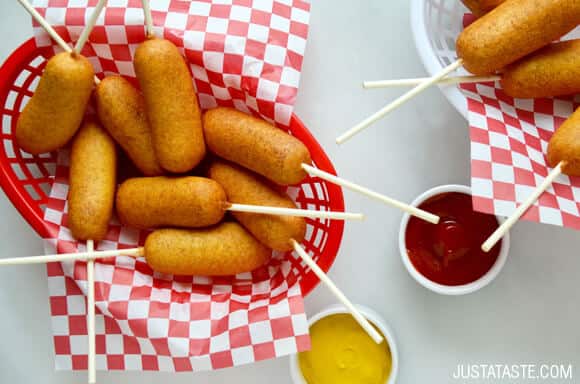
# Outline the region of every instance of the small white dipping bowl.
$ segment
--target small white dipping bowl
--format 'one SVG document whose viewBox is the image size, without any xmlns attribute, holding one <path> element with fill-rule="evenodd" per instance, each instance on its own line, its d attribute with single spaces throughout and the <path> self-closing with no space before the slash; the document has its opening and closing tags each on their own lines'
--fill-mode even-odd
<svg viewBox="0 0 580 384">
<path fill-rule="evenodd" d="M 496 261 L 489 271 L 477 280 L 467 284 L 454 286 L 443 285 L 432 281 L 427 278 L 416 269 L 410 259 L 407 252 L 405 239 L 406 229 L 410 216 L 407 212 L 403 217 L 401 222 L 399 234 L 399 249 L 403 263 L 411 276 L 420 284 L 430 290 L 443 295 L 462 295 L 474 292 L 484 287 L 494 280 L 502 269 L 506 261 L 509 249 L 509 233 L 506 233 L 502 239 L 500 251 Z M 469 186 L 449 184 L 435 187 L 426 191 L 416 198 L 411 204 L 416 207 L 432 197 L 443 193 L 452 192 L 457 192 L 471 195 L 471 190 Z M 501 224 L 505 219 L 497 217 L 498 223 Z"/>
<path fill-rule="evenodd" d="M 385 384 L 395 384 L 398 372 L 398 351 L 396 341 L 393 333 L 382 317 L 370 308 L 360 305 L 356 305 L 357 309 L 372 323 L 377 327 L 387 340 L 386 340 L 391 352 L 392 362 L 391 371 Z M 328 307 L 313 316 L 309 320 L 309 327 L 319 320 L 330 315 L 344 313 L 350 313 L 344 306 L 337 304 Z M 303 377 L 298 362 L 298 354 L 290 355 L 290 373 L 294 384 L 308 384 Z"/>
</svg>

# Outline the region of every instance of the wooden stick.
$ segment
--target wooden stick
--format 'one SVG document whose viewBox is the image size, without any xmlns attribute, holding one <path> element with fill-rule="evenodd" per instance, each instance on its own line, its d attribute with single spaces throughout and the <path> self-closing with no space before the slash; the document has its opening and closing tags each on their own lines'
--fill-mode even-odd
<svg viewBox="0 0 580 384">
<path fill-rule="evenodd" d="M 364 220 L 365 216 L 360 213 L 354 213 L 330 211 L 325 211 L 301 209 L 297 209 L 278 207 L 272 207 L 251 205 L 230 203 L 226 210 L 237 212 L 244 212 L 264 214 L 288 216 L 294 216 L 314 218 L 325 218 L 339 220 L 346 220 L 350 219 L 355 220 Z"/>
<path fill-rule="evenodd" d="M 335 139 L 337 144 L 342 144 L 353 136 L 369 126 L 417 95 L 437 82 L 437 81 L 458 68 L 462 65 L 462 59 L 459 59 L 443 69 L 438 73 L 418 85 L 392 102 L 370 116 Z"/>
<path fill-rule="evenodd" d="M 149 0 L 142 0 L 142 8 L 143 8 L 146 27 L 146 34 L 148 38 L 154 37 L 153 24 L 153 23 Z"/>
<path fill-rule="evenodd" d="M 88 383 L 92 384 L 96 383 L 96 342 L 95 319 L 95 286 L 94 271 L 95 267 L 93 258 L 87 261 L 87 319 L 88 351 Z M 94 244 L 93 240 L 87 240 L 87 252 L 92 254 L 94 250 Z"/>
<path fill-rule="evenodd" d="M 21 4 L 29 13 L 44 29 L 59 46 L 65 51 L 71 53 L 73 52 L 73 50 L 52 27 L 32 6 L 27 0 L 18 0 Z M 96 84 L 100 84 L 100 79 L 96 76 L 94 76 L 94 80 Z"/>
<path fill-rule="evenodd" d="M 373 326 L 356 308 L 324 272 L 305 251 L 300 244 L 293 239 L 291 240 L 294 250 L 315 274 L 330 290 L 341 303 L 347 308 L 354 318 L 377 344 L 381 343 L 384 340 L 382 336 Z"/>
<path fill-rule="evenodd" d="M 340 178 L 331 174 L 303 163 L 302 168 L 309 174 L 319 177 L 330 182 L 344 187 L 367 196 L 374 199 L 395 207 L 410 214 L 411 215 L 417 217 L 433 224 L 437 224 L 440 220 L 439 216 L 433 214 L 408 204 L 396 200 L 389 197 L 373 191 L 369 189 Z"/>
<path fill-rule="evenodd" d="M 145 255 L 142 247 L 139 248 L 123 249 L 104 251 L 90 252 L 82 252 L 63 254 L 45 255 L 37 256 L 21 257 L 0 259 L 0 266 L 9 265 L 17 265 L 38 264 L 52 262 L 56 262 L 80 260 L 87 260 L 119 256 L 126 256 L 137 257 Z"/>
<path fill-rule="evenodd" d="M 27 0 L 18 0 L 20 3 L 28 12 L 44 29 L 51 37 L 64 51 L 68 52 L 72 52 L 72 49 L 62 38 L 50 25 L 36 10 Z"/>
<path fill-rule="evenodd" d="M 488 252 L 510 229 L 517 221 L 537 200 L 544 191 L 553 183 L 554 179 L 562 173 L 562 168 L 566 163 L 562 161 L 553 169 L 543 181 L 523 203 L 516 208 L 516 209 L 494 232 L 482 245 L 481 248 L 484 252 Z"/>
<path fill-rule="evenodd" d="M 379 88 L 392 87 L 415 86 L 429 80 L 429 78 L 411 78 L 407 79 L 384 80 L 374 81 L 363 81 L 363 88 L 368 89 L 375 89 Z M 475 76 L 472 75 L 468 76 L 460 76 L 446 77 L 439 80 L 436 84 L 441 85 L 466 84 L 469 83 L 480 83 L 484 82 L 497 81 L 501 79 L 501 76 L 497 75 L 483 76 Z"/>
<path fill-rule="evenodd" d="M 73 53 L 78 54 L 81 52 L 84 46 L 88 39 L 91 32 L 94 27 L 99 16 L 102 10 L 106 4 L 107 0 L 99 0 L 92 14 L 91 15 L 87 24 L 83 30 L 73 50 Z"/>
</svg>

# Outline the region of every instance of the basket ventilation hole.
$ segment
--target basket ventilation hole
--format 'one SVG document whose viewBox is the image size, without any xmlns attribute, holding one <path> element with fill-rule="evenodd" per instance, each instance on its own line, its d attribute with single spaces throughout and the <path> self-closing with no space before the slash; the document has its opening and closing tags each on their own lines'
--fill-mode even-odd
<svg viewBox="0 0 580 384">
<path fill-rule="evenodd" d="M 26 80 L 29 76 L 31 72 L 30 72 L 27 70 L 22 70 L 22 71 L 18 76 L 14 83 L 14 85 L 19 86 L 17 87 L 22 87 Z"/>
<path fill-rule="evenodd" d="M 315 240 L 314 238 L 313 244 L 316 248 L 320 248 L 321 243 L 323 238 L 323 231 L 318 230 L 316 235 Z"/>
<path fill-rule="evenodd" d="M 49 183 L 41 183 L 38 185 L 46 197 L 48 197 L 50 194 L 51 188 L 51 184 Z"/>
<path fill-rule="evenodd" d="M 314 195 L 312 191 L 312 188 L 310 184 L 303 184 L 302 187 L 303 193 L 304 191 L 304 196 L 309 199 L 314 197 Z"/>
<path fill-rule="evenodd" d="M 11 124 L 12 120 L 12 119 L 10 115 L 4 115 L 2 121 L 2 133 L 5 134 L 10 134 L 12 130 Z"/>
<path fill-rule="evenodd" d="M 33 67 L 37 67 L 41 65 L 45 60 L 46 59 L 41 56 L 38 56 L 32 60 L 29 64 L 30 65 Z"/>
<path fill-rule="evenodd" d="M 30 97 L 26 95 L 24 95 L 22 99 L 22 101 L 19 106 L 19 110 L 17 111 L 21 112 L 27 104 L 30 99 Z"/>
<path fill-rule="evenodd" d="M 455 50 L 455 39 L 451 37 L 447 36 L 449 37 L 446 37 L 446 43 L 449 49 L 454 50 Z"/>
<path fill-rule="evenodd" d="M 28 88 L 29 91 L 33 93 L 36 89 L 40 80 L 40 76 L 39 78 L 38 76 L 33 79 Z"/>
<path fill-rule="evenodd" d="M 21 157 L 25 159 L 31 159 L 35 157 L 31 154 L 22 150 L 20 152 Z"/>
<path fill-rule="evenodd" d="M 33 200 L 39 200 L 40 198 L 39 194 L 37 192 L 33 186 L 29 184 L 28 184 L 24 186 L 29 196 L 32 197 Z"/>
<path fill-rule="evenodd" d="M 6 109 L 10 110 L 14 110 L 14 107 L 16 99 L 18 95 L 19 94 L 15 91 L 13 91 L 11 90 L 8 95 L 6 101 Z"/>
<path fill-rule="evenodd" d="M 4 142 L 5 152 L 8 158 L 15 158 L 15 156 L 13 144 L 11 140 L 7 139 L 5 139 Z"/>
<path fill-rule="evenodd" d="M 311 239 L 313 234 L 314 228 L 312 225 L 308 225 L 306 229 L 305 238 L 306 239 Z"/>
<path fill-rule="evenodd" d="M 435 44 L 437 50 L 440 51 L 444 50 L 444 48 L 441 42 L 438 38 L 434 38 L 433 41 Z"/>
<path fill-rule="evenodd" d="M 326 188 L 324 187 L 322 183 L 316 183 L 315 186 L 319 201 L 320 200 L 324 200 L 324 196 L 326 196 Z"/>
<path fill-rule="evenodd" d="M 54 176 L 56 172 L 56 164 L 54 163 L 45 163 L 44 166 L 49 176 Z"/>
<path fill-rule="evenodd" d="M 25 180 L 26 178 L 26 176 L 20 164 L 18 163 L 13 163 L 12 165 L 12 169 L 13 171 L 16 175 L 19 181 L 20 180 Z"/>
<path fill-rule="evenodd" d="M 44 177 L 44 176 L 39 167 L 37 164 L 27 164 L 27 167 L 29 171 L 33 177 L 35 179 Z"/>
</svg>

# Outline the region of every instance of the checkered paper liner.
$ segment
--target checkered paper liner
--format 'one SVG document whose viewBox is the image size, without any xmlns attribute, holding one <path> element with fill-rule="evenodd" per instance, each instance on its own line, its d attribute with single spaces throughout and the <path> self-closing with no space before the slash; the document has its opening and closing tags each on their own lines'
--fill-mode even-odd
<svg viewBox="0 0 580 384">
<path fill-rule="evenodd" d="M 467 99 L 468 116 L 471 144 L 471 181 L 474 209 L 483 212 L 503 216 L 510 216 L 518 205 L 522 203 L 545 178 L 551 169 L 547 164 L 545 156 L 550 138 L 559 125 L 566 120 L 580 103 L 580 98 L 571 96 L 546 99 L 515 99 L 503 93 L 499 81 L 476 84 L 462 84 L 460 87 Z M 580 230 L 580 178 L 560 175 L 552 185 L 521 218 L 527 220 L 567 227 Z M 580 28 L 564 38 L 580 38 Z M 471 21 L 472 17 L 466 17 L 463 23 Z"/>
<path fill-rule="evenodd" d="M 308 29 L 310 4 L 303 0 L 203 0 L 199 1 L 171 0 L 152 0 L 151 5 L 155 35 L 170 40 L 180 48 L 189 61 L 201 108 L 208 109 L 218 105 L 234 107 L 240 110 L 257 114 L 269 121 L 288 126 L 298 88 Z M 91 61 L 98 75 L 120 74 L 130 78 L 135 78 L 132 58 L 139 43 L 145 39 L 144 18 L 140 0 L 109 0 L 98 20 L 82 53 Z M 34 0 L 33 5 L 66 41 L 76 42 L 98 0 Z M 38 47 L 54 45 L 55 51 L 60 51 L 40 25 L 34 22 L 34 33 Z"/>
<path fill-rule="evenodd" d="M 285 255 L 276 254 L 268 265 L 252 272 L 230 277 L 213 278 L 200 276 L 191 277 L 163 275 L 151 270 L 144 258 L 118 257 L 95 262 L 96 333 L 97 370 L 197 371 L 224 368 L 295 353 L 309 348 L 308 327 L 296 271 Z M 56 368 L 60 370 L 83 370 L 87 367 L 86 291 L 86 262 L 64 262 L 48 264 L 48 275 L 51 317 L 55 348 Z M 45 213 L 45 220 L 54 236 L 44 241 L 46 253 L 85 251 L 85 245 L 74 241 L 67 226 L 68 150 L 61 150 L 58 155 L 56 176 Z M 97 250 L 132 248 L 143 244 L 148 233 L 121 226 L 115 218 L 110 224 L 106 239 L 98 243 Z"/>
<path fill-rule="evenodd" d="M 97 261 L 95 265 L 95 287 L 97 311 L 97 370 L 142 370 L 175 372 L 218 369 L 296 353 L 311 347 L 299 281 L 303 266 L 294 255 L 274 254 L 269 264 L 253 272 L 230 277 L 189 277 L 162 275 L 151 270 L 143 258 L 118 257 Z M 229 106 L 258 115 L 281 126 L 289 124 L 297 89 L 308 27 L 309 5 L 301 1 L 234 1 L 227 4 L 217 1 L 155 1 L 151 5 L 156 28 L 155 33 L 182 47 L 191 67 L 201 106 L 205 109 L 218 105 Z M 50 305 L 57 370 L 87 370 L 86 288 L 86 266 L 83 261 L 48 264 Z M 110 0 L 82 53 L 93 63 L 97 75 L 120 74 L 134 81 L 132 57 L 137 45 L 145 38 L 140 0 L 118 1 Z M 86 247 L 73 239 L 67 226 L 68 150 L 60 150 L 58 154 L 55 176 L 44 217 L 50 236 L 45 241 L 45 252 L 50 253 L 83 251 Z M 97 1 L 35 0 L 35 6 L 67 41 L 75 41 Z M 124 227 L 115 218 L 110 224 L 106 239 L 97 244 L 97 250 L 132 248 L 143 244 L 147 233 Z M 302 208 L 321 207 L 319 199 L 326 196 L 319 183 L 309 180 L 302 186 L 289 188 L 288 192 Z M 326 238 L 321 221 L 307 219 L 306 249 L 322 247 Z M 37 45 L 45 47 L 52 43 L 41 28 L 35 24 L 34 30 Z"/>
</svg>

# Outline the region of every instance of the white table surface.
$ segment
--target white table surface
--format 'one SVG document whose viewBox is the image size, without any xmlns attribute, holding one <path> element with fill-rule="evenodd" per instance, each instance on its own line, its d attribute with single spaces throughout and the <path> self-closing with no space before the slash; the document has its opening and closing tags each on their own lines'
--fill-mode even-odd
<svg viewBox="0 0 580 384">
<path fill-rule="evenodd" d="M 443 297 L 421 288 L 408 274 L 400 261 L 397 243 L 400 212 L 347 191 L 345 195 L 348 210 L 368 213 L 366 222 L 347 223 L 341 249 L 330 275 L 352 300 L 373 308 L 386 318 L 397 336 L 400 356 L 399 383 L 448 383 L 458 363 L 575 363 L 574 377 L 580 376 L 580 282 L 580 238 L 575 231 L 525 222 L 519 223 L 512 231 L 511 253 L 504 270 L 494 283 L 481 291 L 464 297 Z M 339 148 L 333 140 L 337 135 L 400 94 L 401 90 L 362 90 L 360 84 L 363 79 L 414 77 L 425 75 L 412 40 L 407 0 L 383 0 L 349 1 L 317 0 L 312 7 L 311 27 L 296 111 L 324 147 L 342 176 L 405 201 L 410 201 L 421 192 L 433 186 L 448 183 L 469 183 L 469 143 L 466 123 L 435 88 L 430 90 Z M 84 372 L 54 372 L 47 293 L 47 282 L 44 265 L 0 268 L 0 383 L 83 383 L 87 379 Z M 124 372 L 98 373 L 99 383 L 145 384 L 157 382 L 174 383 L 290 383 L 287 357 L 243 367 L 192 374 L 128 373 Z M 0 193 L 0 257 L 41 254 L 41 241 L 4 196 Z M 30 19 L 15 0 L 0 4 L 0 59 L 4 60 L 16 47 L 31 36 Z M 320 285 L 306 300 L 307 313 L 312 314 L 334 302 L 333 296 Z"/>
</svg>

